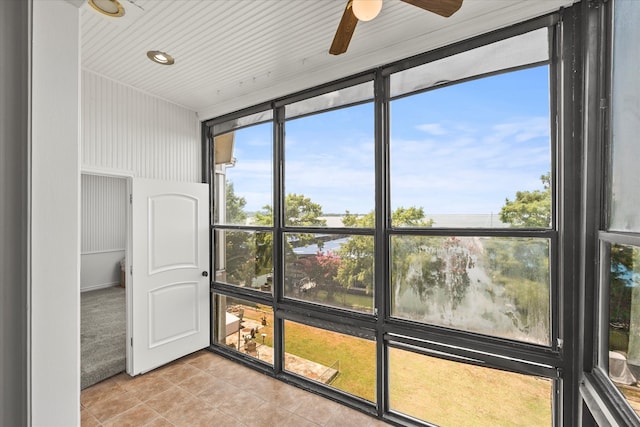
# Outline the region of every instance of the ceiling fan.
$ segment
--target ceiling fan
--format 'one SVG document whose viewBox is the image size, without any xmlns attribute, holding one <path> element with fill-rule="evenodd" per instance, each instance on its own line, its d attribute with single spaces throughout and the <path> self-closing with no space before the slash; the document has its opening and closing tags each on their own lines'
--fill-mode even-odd
<svg viewBox="0 0 640 427">
<path fill-rule="evenodd" d="M 375 18 L 381 9 L 382 5 L 382 0 L 348 0 L 347 4 L 330 48 L 329 53 L 335 55 L 339 55 L 346 52 L 355 29 L 356 25 L 359 20 L 367 21 Z M 464 0 L 400 0 L 441 16 L 446 17 L 450 16 L 460 9 Z"/>
</svg>

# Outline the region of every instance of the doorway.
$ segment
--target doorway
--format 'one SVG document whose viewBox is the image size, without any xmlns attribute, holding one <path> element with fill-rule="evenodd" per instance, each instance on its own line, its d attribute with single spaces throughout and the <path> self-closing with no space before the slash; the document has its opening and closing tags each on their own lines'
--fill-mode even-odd
<svg viewBox="0 0 640 427">
<path fill-rule="evenodd" d="M 127 334 L 126 289 L 130 277 L 127 273 L 129 232 L 130 228 L 128 201 L 130 183 L 127 177 L 97 173 L 83 172 L 81 176 L 81 372 L 81 389 L 85 388 L 126 370 L 127 353 L 126 338 Z"/>
</svg>

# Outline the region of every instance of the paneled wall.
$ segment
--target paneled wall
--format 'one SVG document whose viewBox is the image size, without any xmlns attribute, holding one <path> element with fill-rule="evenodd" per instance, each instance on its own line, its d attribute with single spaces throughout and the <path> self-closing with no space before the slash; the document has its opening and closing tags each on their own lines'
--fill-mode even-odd
<svg viewBox="0 0 640 427">
<path fill-rule="evenodd" d="M 82 168 L 97 168 L 132 172 L 137 177 L 163 180 L 201 182 L 201 156 L 200 123 L 195 112 L 118 83 L 85 69 L 82 73 Z"/>
<path fill-rule="evenodd" d="M 122 178 L 83 174 L 81 182 L 81 290 L 86 291 L 116 284 L 120 282 L 120 260 L 125 257 L 126 237 L 126 180 Z"/>
</svg>

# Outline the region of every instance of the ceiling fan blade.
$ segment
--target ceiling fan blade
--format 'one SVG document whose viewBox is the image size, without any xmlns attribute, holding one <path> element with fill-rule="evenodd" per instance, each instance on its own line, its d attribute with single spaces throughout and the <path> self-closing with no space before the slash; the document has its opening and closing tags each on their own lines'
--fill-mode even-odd
<svg viewBox="0 0 640 427">
<path fill-rule="evenodd" d="M 352 7 L 352 0 L 349 0 L 347 4 L 330 48 L 329 53 L 333 55 L 338 55 L 346 52 L 358 21 L 353 12 Z"/>
<path fill-rule="evenodd" d="M 459 10 L 464 0 L 401 0 L 403 1 L 423 9 L 439 15 L 444 17 L 448 17 L 452 15 Z"/>
</svg>

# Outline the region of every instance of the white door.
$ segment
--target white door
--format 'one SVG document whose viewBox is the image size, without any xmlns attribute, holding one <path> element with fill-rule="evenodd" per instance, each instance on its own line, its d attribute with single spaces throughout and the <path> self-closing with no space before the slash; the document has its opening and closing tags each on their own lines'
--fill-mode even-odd
<svg viewBox="0 0 640 427">
<path fill-rule="evenodd" d="M 130 375 L 136 375 L 148 371 L 183 356 L 208 346 L 210 342 L 209 291 L 209 188 L 207 184 L 133 179 L 132 194 L 132 280 L 130 297 L 129 322 L 131 353 Z"/>
</svg>

